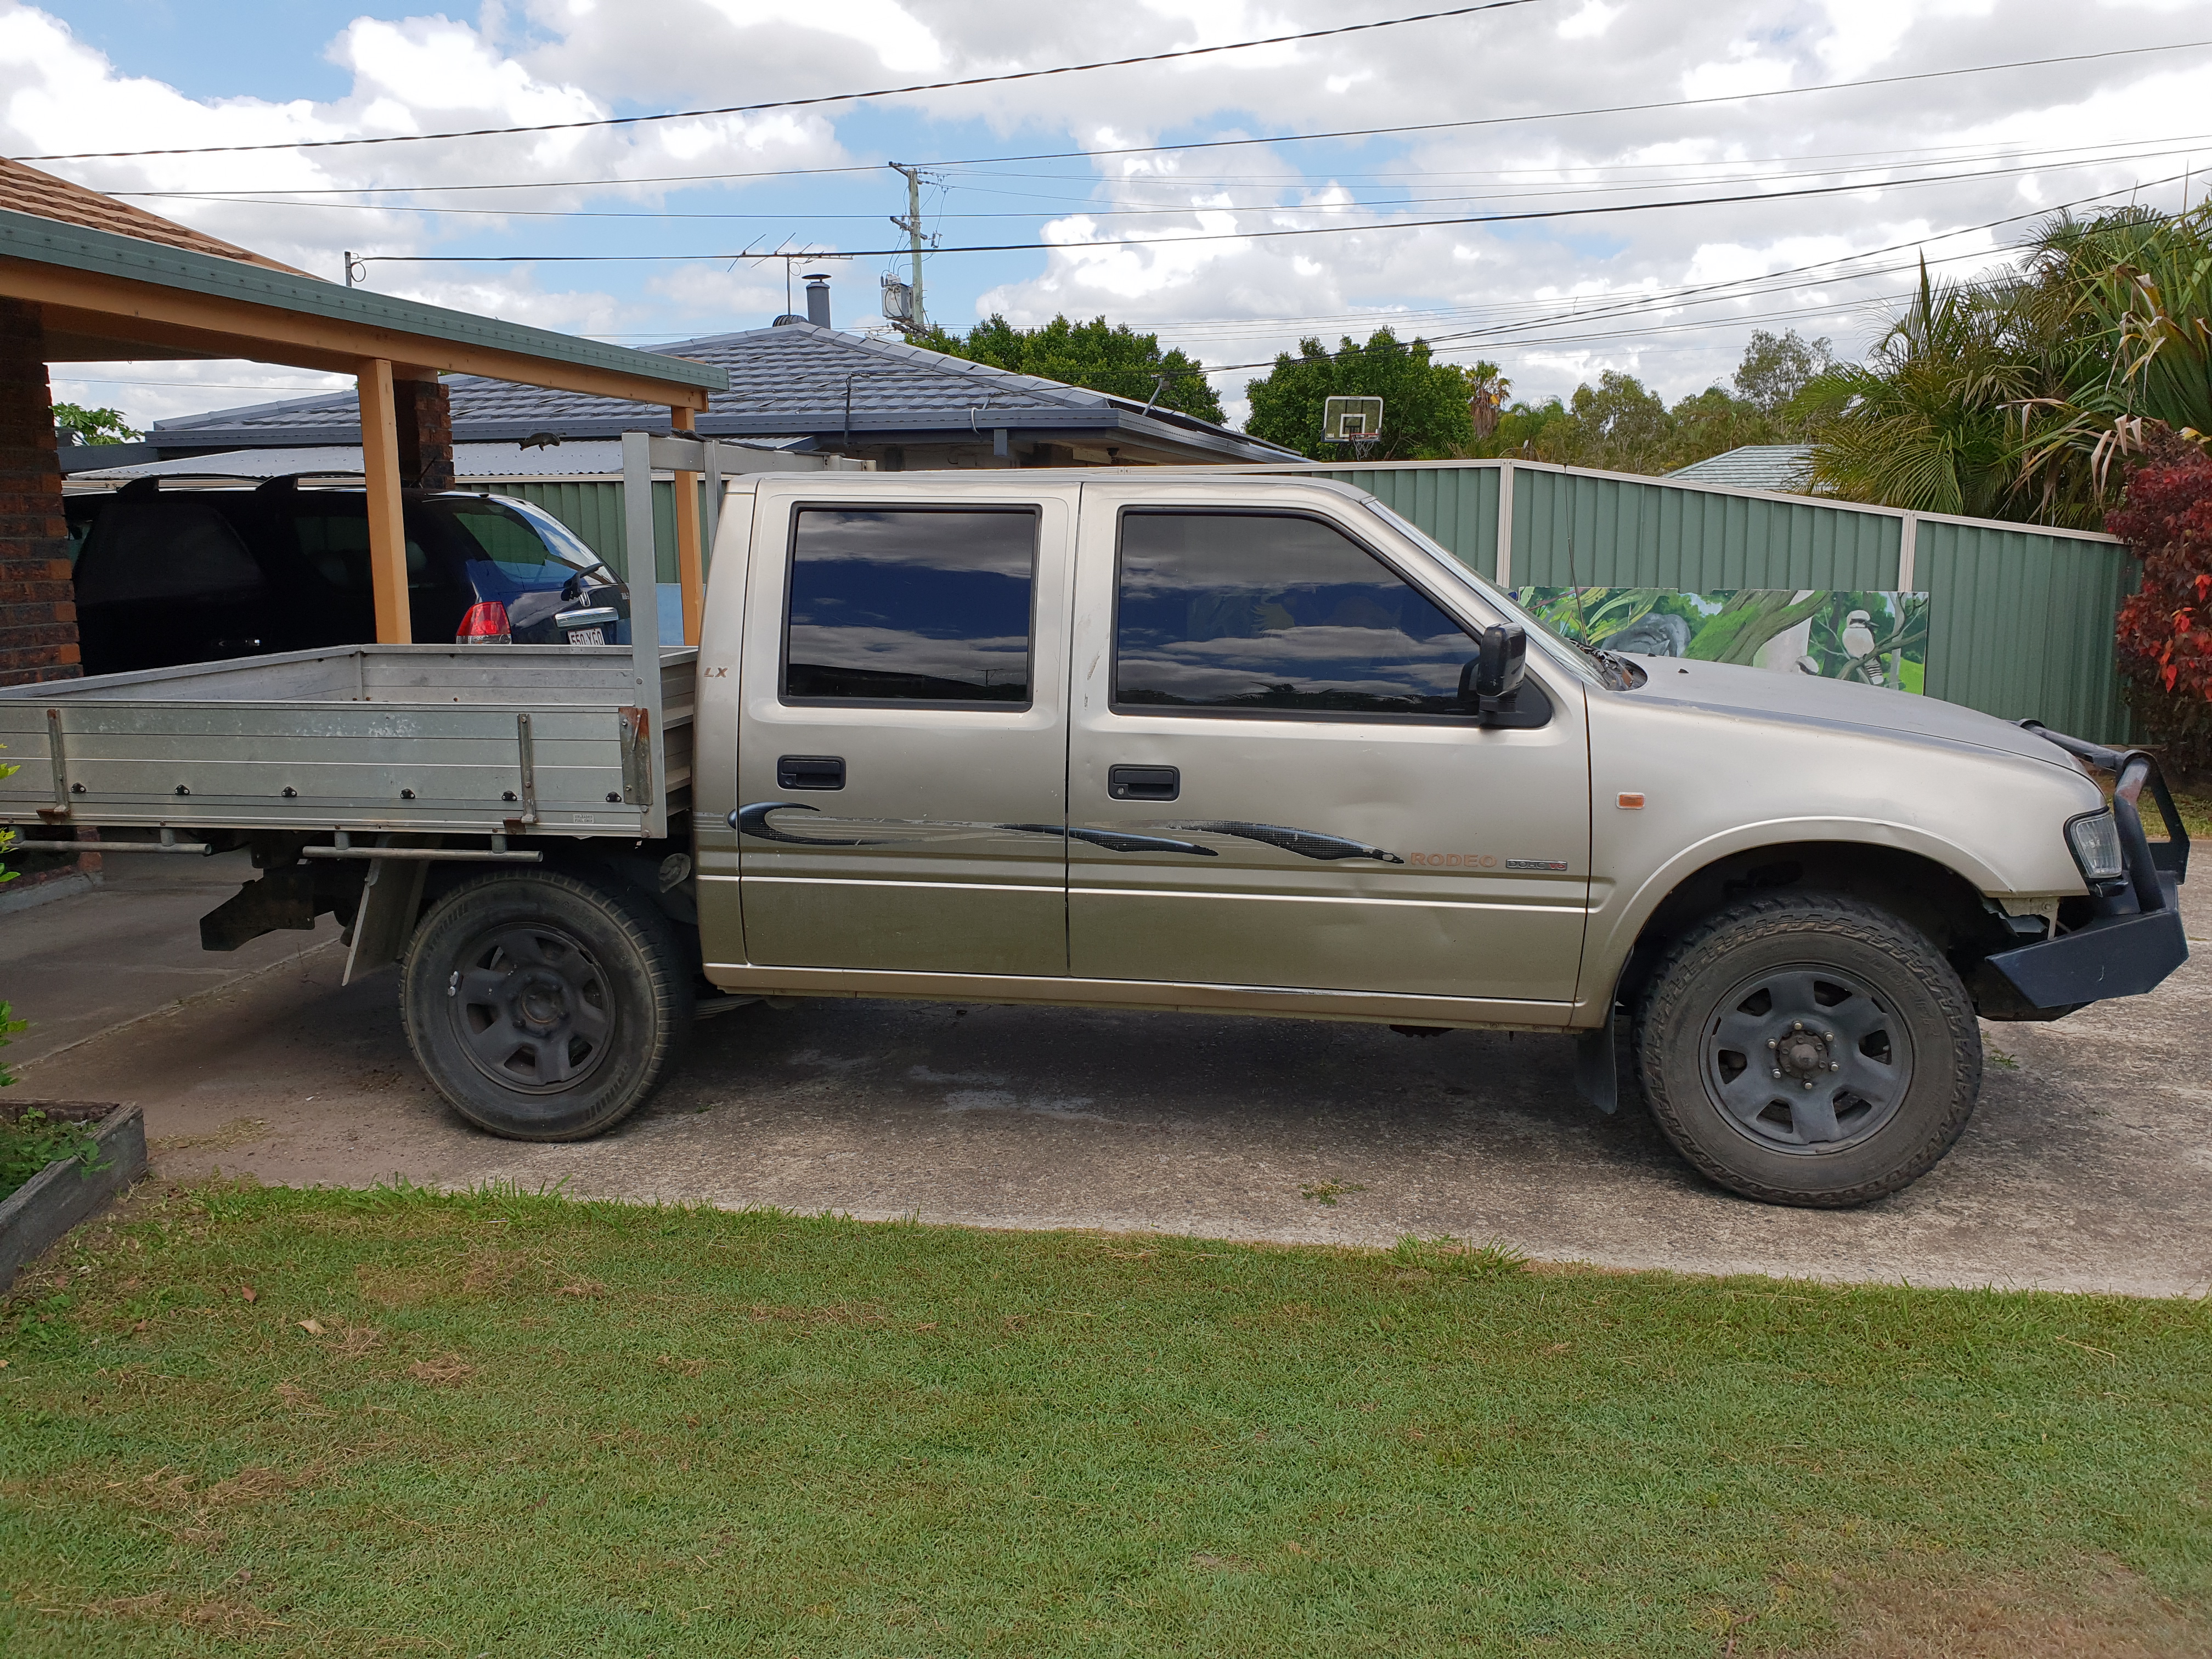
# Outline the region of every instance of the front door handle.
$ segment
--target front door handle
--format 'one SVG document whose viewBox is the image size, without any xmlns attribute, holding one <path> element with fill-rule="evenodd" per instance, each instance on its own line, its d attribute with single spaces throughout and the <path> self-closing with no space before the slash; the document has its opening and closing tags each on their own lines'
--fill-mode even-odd
<svg viewBox="0 0 2212 1659">
<path fill-rule="evenodd" d="M 776 766 L 777 788 L 787 790 L 842 790 L 846 781 L 846 763 L 842 757 L 816 756 L 787 756 L 779 757 Z"/>
<path fill-rule="evenodd" d="M 1179 769 L 1170 766 L 1143 765 L 1115 765 L 1109 769 L 1109 794 L 1113 799 L 1170 803 L 1178 799 L 1180 790 Z"/>
</svg>

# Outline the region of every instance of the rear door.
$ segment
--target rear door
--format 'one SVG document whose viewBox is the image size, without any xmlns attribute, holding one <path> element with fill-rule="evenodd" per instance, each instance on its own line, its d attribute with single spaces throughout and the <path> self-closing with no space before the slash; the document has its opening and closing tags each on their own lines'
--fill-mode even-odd
<svg viewBox="0 0 2212 1659">
<path fill-rule="evenodd" d="M 1589 886 L 1588 765 L 1583 700 L 1570 676 L 1546 684 L 1534 652 L 1522 705 L 1536 723 L 1515 730 L 1479 726 L 1457 704 L 1458 679 L 1484 623 L 1466 586 L 1429 574 L 1352 500 L 1317 490 L 1269 493 L 1284 508 L 1256 510 L 1249 487 L 1188 485 L 1187 505 L 1164 506 L 1157 487 L 1087 486 L 1078 594 L 1069 795 L 1071 963 L 1076 976 L 1474 999 L 1504 1005 L 1500 1016 L 1540 1024 L 1573 998 Z"/>
<path fill-rule="evenodd" d="M 748 957 L 754 964 L 1018 976 L 1059 976 L 1066 973 L 1064 840 L 1067 629 L 1077 485 L 1023 487 L 1005 474 L 986 483 L 937 480 L 905 497 L 878 485 L 837 494 L 830 478 L 759 489 L 742 658 L 738 766 L 740 890 Z"/>
</svg>

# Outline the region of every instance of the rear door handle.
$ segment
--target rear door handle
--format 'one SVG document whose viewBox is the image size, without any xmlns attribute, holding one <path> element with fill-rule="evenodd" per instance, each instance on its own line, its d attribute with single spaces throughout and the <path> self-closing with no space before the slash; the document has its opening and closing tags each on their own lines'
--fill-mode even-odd
<svg viewBox="0 0 2212 1659">
<path fill-rule="evenodd" d="M 1134 765 L 1115 765 L 1109 769 L 1109 794 L 1113 799 L 1170 803 L 1178 799 L 1180 787 L 1179 769 L 1170 766 Z"/>
<path fill-rule="evenodd" d="M 846 781 L 846 763 L 842 757 L 787 756 L 779 757 L 776 767 L 776 781 L 779 790 L 842 790 Z"/>
</svg>

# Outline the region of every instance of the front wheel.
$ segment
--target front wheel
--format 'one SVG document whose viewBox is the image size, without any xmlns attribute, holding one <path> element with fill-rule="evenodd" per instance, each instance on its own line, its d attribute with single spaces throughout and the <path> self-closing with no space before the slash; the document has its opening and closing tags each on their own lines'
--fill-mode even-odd
<svg viewBox="0 0 2212 1659">
<path fill-rule="evenodd" d="M 602 887 L 559 872 L 532 871 L 490 873 L 455 887 L 429 908 L 411 940 L 401 975 L 402 1016 L 417 1061 L 446 1099 L 468 1121 L 501 1137 L 540 1141 L 577 1139 L 602 1132 L 637 1109 L 673 1060 L 691 1024 L 691 977 L 666 918 L 640 895 L 616 882 Z"/>
<path fill-rule="evenodd" d="M 1903 1188 L 1941 1159 L 1962 1132 L 1977 1099 L 1983 1061 L 1978 1025 L 1960 978 L 1929 939 L 1895 917 L 1850 897 L 1778 894 L 1747 900 L 1717 913 L 1675 944 L 1656 971 L 1636 1016 L 1633 1041 L 1638 1067 L 1656 1120 L 1685 1158 L 1715 1182 L 1761 1201 L 1828 1208 L 1859 1204 Z"/>
</svg>

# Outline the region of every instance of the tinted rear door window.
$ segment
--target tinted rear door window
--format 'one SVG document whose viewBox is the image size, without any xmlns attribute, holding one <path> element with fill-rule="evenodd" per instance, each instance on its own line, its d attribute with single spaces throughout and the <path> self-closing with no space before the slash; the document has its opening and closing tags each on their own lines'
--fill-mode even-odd
<svg viewBox="0 0 2212 1659">
<path fill-rule="evenodd" d="M 979 703 L 1024 708 L 1030 702 L 1031 610 L 1037 534 L 1036 513 L 1027 508 L 942 511 L 830 508 L 803 508 L 796 514 L 785 652 L 784 697 L 791 702 Z"/>
</svg>

